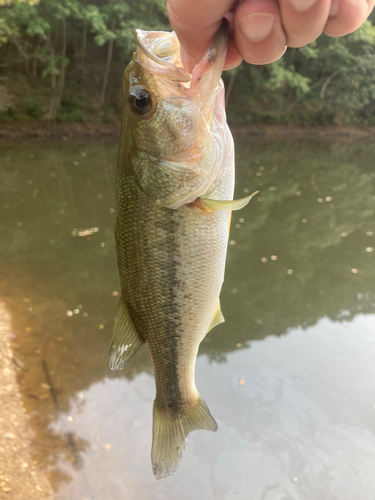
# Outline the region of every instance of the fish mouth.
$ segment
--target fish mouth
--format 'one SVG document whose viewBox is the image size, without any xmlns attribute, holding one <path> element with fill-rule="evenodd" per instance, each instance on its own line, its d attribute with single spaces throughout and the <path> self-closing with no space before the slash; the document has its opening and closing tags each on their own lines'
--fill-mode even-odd
<svg viewBox="0 0 375 500">
<path fill-rule="evenodd" d="M 226 54 L 229 25 L 228 21 L 224 18 L 221 26 L 210 46 L 207 50 L 203 58 L 194 68 L 191 74 L 183 67 L 180 55 L 180 44 L 174 32 L 152 31 L 144 31 L 137 28 L 136 32 L 137 54 L 139 62 L 144 69 L 152 73 L 165 79 L 183 83 L 186 88 L 196 89 L 200 94 L 210 86 L 212 91 L 219 83 L 224 66 Z"/>
</svg>

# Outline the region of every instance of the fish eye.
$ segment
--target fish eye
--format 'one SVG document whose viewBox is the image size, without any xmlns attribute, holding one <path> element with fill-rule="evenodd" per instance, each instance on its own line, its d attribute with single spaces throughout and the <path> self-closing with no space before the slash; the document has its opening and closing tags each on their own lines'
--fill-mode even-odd
<svg viewBox="0 0 375 500">
<path fill-rule="evenodd" d="M 153 99 L 150 93 L 146 89 L 142 88 L 137 88 L 132 91 L 130 98 L 130 105 L 132 110 L 136 115 L 144 117 L 149 114 L 153 107 Z"/>
</svg>

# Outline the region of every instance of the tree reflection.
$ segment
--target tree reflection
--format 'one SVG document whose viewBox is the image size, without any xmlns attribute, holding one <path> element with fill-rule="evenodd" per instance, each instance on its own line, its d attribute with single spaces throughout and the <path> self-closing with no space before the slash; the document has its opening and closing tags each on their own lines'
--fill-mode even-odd
<svg viewBox="0 0 375 500">
<path fill-rule="evenodd" d="M 217 360 L 223 359 L 223 353 L 235 349 L 237 343 L 247 345 L 250 340 L 263 338 L 268 335 L 280 335 L 297 326 L 305 328 L 314 324 L 324 315 L 335 321 L 349 320 L 357 314 L 375 312 L 375 277 L 374 254 L 370 249 L 375 246 L 375 177 L 372 166 L 375 144 L 354 144 L 306 142 L 247 144 L 239 139 L 237 149 L 237 178 L 238 196 L 243 189 L 260 189 L 258 199 L 243 211 L 234 213 L 230 238 L 236 245 L 230 245 L 224 287 L 221 301 L 227 322 L 205 339 L 200 350 Z"/>
</svg>

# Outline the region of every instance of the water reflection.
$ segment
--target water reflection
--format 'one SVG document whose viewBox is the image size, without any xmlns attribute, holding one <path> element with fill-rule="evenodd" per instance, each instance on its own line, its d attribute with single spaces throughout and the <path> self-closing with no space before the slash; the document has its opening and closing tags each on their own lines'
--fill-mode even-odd
<svg viewBox="0 0 375 500">
<path fill-rule="evenodd" d="M 247 138 L 237 137 L 237 195 L 259 189 L 259 197 L 244 210 L 233 214 L 226 278 L 221 300 L 226 323 L 216 328 L 202 343 L 197 368 L 197 383 L 220 427 L 218 434 L 192 433 L 182 468 L 168 481 L 154 482 L 149 460 L 154 387 L 148 355 L 143 349 L 123 372 L 112 374 L 107 367 L 107 355 L 119 291 L 113 236 L 114 215 L 113 210 L 116 142 L 2 145 L 0 156 L 0 296 L 11 316 L 14 335 L 12 345 L 19 386 L 35 435 L 34 460 L 47 473 L 59 499 L 96 498 L 209 498 L 295 499 L 363 499 L 375 496 L 371 471 L 375 457 L 371 387 L 374 383 L 373 344 L 375 301 L 375 181 L 372 161 L 375 145 L 370 143 L 268 142 L 249 143 Z M 87 236 L 73 236 L 75 230 L 97 227 L 99 231 Z M 51 384 L 57 398 L 51 397 Z"/>
</svg>

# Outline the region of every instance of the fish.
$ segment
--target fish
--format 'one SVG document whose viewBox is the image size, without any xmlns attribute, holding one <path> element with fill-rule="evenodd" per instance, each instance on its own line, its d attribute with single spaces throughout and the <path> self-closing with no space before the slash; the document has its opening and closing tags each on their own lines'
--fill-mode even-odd
<svg viewBox="0 0 375 500">
<path fill-rule="evenodd" d="M 121 288 L 121 294 L 109 354 L 109 366 L 113 371 L 124 368 L 141 346 L 146 343 L 151 358 L 156 386 L 156 395 L 153 408 L 153 439 L 151 457 L 153 473 L 157 479 L 168 477 L 177 469 L 183 454 L 187 435 L 197 429 L 216 431 L 218 426 L 195 386 L 195 367 L 199 344 L 210 330 L 224 321 L 220 305 L 219 296 L 223 282 L 231 212 L 246 205 L 254 194 L 233 202 L 234 180 L 234 150 L 233 139 L 226 121 L 222 73 L 226 54 L 228 26 L 225 20 L 202 60 L 189 74 L 183 67 L 180 56 L 180 45 L 174 32 L 136 30 L 136 51 L 124 74 L 123 82 L 124 104 L 116 177 L 116 224 L 115 233 Z"/>
</svg>

